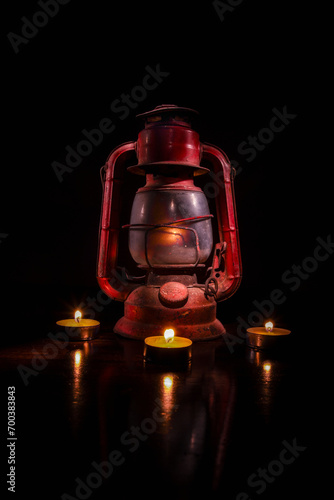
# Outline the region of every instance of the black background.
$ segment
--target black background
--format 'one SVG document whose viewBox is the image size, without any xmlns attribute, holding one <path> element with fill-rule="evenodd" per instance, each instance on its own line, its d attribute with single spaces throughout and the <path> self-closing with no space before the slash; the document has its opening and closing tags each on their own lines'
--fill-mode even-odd
<svg viewBox="0 0 334 500">
<path fill-rule="evenodd" d="M 292 329 L 298 364 L 305 354 L 301 367 L 310 366 L 306 383 L 302 373 L 295 392 L 302 392 L 310 406 L 301 422 L 301 436 L 309 429 L 313 440 L 317 442 L 326 409 L 320 392 L 326 367 L 322 358 L 333 330 L 330 324 L 332 255 L 304 278 L 294 292 L 282 279 L 282 275 L 312 256 L 319 237 L 326 241 L 332 230 L 331 141 L 324 136 L 331 118 L 324 90 L 329 64 L 324 56 L 325 44 L 322 33 L 323 7 L 297 2 L 244 0 L 221 20 L 211 1 L 126 2 L 81 2 L 73 0 L 59 7 L 59 12 L 15 53 L 7 37 L 9 31 L 21 36 L 24 15 L 29 20 L 41 9 L 37 1 L 8 2 L 3 29 L 2 88 L 2 147 L 0 213 L 1 345 L 13 344 L 45 338 L 58 320 L 71 317 L 79 305 L 100 292 L 95 277 L 102 189 L 99 172 L 111 150 L 123 142 L 136 139 L 139 127 L 136 115 L 166 102 L 192 108 L 199 112 L 201 141 L 217 145 L 240 167 L 235 186 L 243 269 L 242 286 L 231 299 L 218 305 L 219 320 L 228 325 L 242 318 L 246 321 L 256 309 L 254 302 L 268 300 L 274 288 L 281 290 L 286 299 L 270 316 L 277 325 Z M 103 118 L 111 118 L 116 128 L 59 183 L 51 164 L 55 161 L 65 163 L 67 145 L 74 148 L 83 138 L 82 129 L 94 130 Z M 148 65 L 153 69 L 158 66 L 169 75 L 123 120 L 110 109 L 111 103 L 142 83 Z M 275 108 L 297 116 L 250 162 L 238 150 L 240 144 L 269 126 Z M 123 304 L 114 302 L 96 314 L 106 332 L 110 330 L 123 311 Z M 238 423 L 248 437 L 246 410 Z M 306 475 L 312 476 L 318 456 L 313 450 L 312 461 Z M 328 440 L 327 435 L 320 440 L 320 446 Z M 36 391 L 35 410 L 40 401 Z M 36 446 L 33 433 L 30 447 Z M 283 494 L 292 499 L 291 490 Z M 322 470 L 318 484 L 323 484 Z"/>
<path fill-rule="evenodd" d="M 101 2 L 80 2 L 73 0 L 59 7 L 59 12 L 25 44 L 20 44 L 16 55 L 6 35 L 10 32 L 21 35 L 24 15 L 30 20 L 40 8 L 36 2 L 16 2 L 10 5 L 4 30 L 3 123 L 4 146 L 1 173 L 1 234 L 0 259 L 2 280 L 2 313 L 6 342 L 45 336 L 57 319 L 70 317 L 81 302 L 99 293 L 95 273 L 101 198 L 99 170 L 112 149 L 123 142 L 136 139 L 139 128 L 135 115 L 166 102 L 196 109 L 200 113 L 201 141 L 218 145 L 242 170 L 235 179 L 236 198 L 244 276 L 240 289 L 230 300 L 218 306 L 221 320 L 228 323 L 240 316 L 246 319 L 254 309 L 253 301 L 268 299 L 273 289 L 280 288 L 287 298 L 272 314 L 274 321 L 282 327 L 308 326 L 303 341 L 312 339 L 312 330 L 319 318 L 326 316 L 326 287 L 332 257 L 320 264 L 294 292 L 282 280 L 282 274 L 312 255 L 319 236 L 326 240 L 330 230 L 329 195 L 326 190 L 330 183 L 329 172 L 319 157 L 325 146 L 318 147 L 316 135 L 323 123 L 311 118 L 322 94 L 317 75 L 321 65 L 314 44 L 318 12 L 313 12 L 312 29 L 303 2 L 286 3 L 244 0 L 221 20 L 212 2 Z M 70 173 L 65 173 L 60 183 L 51 165 L 55 161 L 65 164 L 66 146 L 74 148 L 83 138 L 82 129 L 95 129 L 102 118 L 111 118 L 116 128 Z M 142 83 L 148 65 L 169 74 L 123 120 L 109 108 L 112 102 Z M 250 163 L 237 147 L 269 125 L 274 109 L 284 110 L 296 116 Z M 96 316 L 108 327 L 122 314 L 122 304 L 113 303 Z M 19 320 L 21 328 L 12 327 Z"/>
</svg>

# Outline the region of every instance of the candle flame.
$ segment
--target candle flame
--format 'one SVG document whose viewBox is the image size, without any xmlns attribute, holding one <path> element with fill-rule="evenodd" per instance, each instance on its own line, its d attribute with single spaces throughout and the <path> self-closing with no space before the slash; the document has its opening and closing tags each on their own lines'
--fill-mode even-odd
<svg viewBox="0 0 334 500">
<path fill-rule="evenodd" d="M 269 372 L 271 369 L 271 364 L 267 362 L 268 363 L 264 363 L 263 365 L 263 369 L 267 372 Z"/>
<path fill-rule="evenodd" d="M 271 332 L 273 328 L 273 326 L 274 326 L 272 322 L 268 322 L 265 324 L 265 328 L 267 332 Z"/>
<path fill-rule="evenodd" d="M 167 343 L 168 342 L 169 342 L 173 340 L 174 336 L 174 330 L 172 329 L 166 329 L 164 333 L 164 337 Z"/>
<path fill-rule="evenodd" d="M 79 323 L 82 317 L 82 314 L 78 309 L 75 313 L 74 317 L 76 322 L 78 322 Z"/>
</svg>

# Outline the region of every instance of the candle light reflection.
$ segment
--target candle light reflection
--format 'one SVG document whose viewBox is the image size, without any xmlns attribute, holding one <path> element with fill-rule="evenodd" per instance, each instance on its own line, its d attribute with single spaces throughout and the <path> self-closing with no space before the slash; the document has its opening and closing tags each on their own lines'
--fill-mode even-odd
<svg viewBox="0 0 334 500">
<path fill-rule="evenodd" d="M 266 360 L 262 362 L 259 367 L 263 370 L 262 371 L 261 377 L 263 384 L 263 389 L 265 397 L 266 398 L 267 398 L 271 397 L 269 393 L 267 393 L 268 390 L 272 390 L 271 385 L 272 381 L 273 381 L 275 376 L 277 376 L 277 366 L 275 362 Z"/>
<path fill-rule="evenodd" d="M 79 350 L 76 350 L 74 355 L 75 361 L 75 369 L 79 369 L 80 367 L 82 355 L 81 350 L 77 349 Z M 75 378 L 76 377 L 79 375 L 75 374 Z"/>
<path fill-rule="evenodd" d="M 263 364 L 263 369 L 267 372 L 269 372 L 271 369 L 271 364 L 267 362 Z"/>
<path fill-rule="evenodd" d="M 90 347 L 89 342 L 83 342 L 80 349 L 75 349 L 70 352 L 72 368 L 73 384 L 73 396 L 72 403 L 75 405 L 82 401 L 83 395 L 84 387 L 82 383 L 82 379 L 83 373 L 87 364 L 88 358 L 90 351 Z"/>
<path fill-rule="evenodd" d="M 81 349 L 75 349 L 77 350 L 71 352 L 71 356 L 73 361 L 73 383 L 74 381 L 73 390 L 73 404 L 77 404 L 80 396 L 81 390 L 80 390 L 83 359 L 83 353 Z"/>
<path fill-rule="evenodd" d="M 172 388 L 173 382 L 173 378 L 170 376 L 165 376 L 163 380 L 163 382 L 164 386 L 167 390 Z"/>
<path fill-rule="evenodd" d="M 170 373 L 170 374 L 162 376 L 161 381 L 161 387 L 160 391 L 161 395 L 161 411 L 165 418 L 164 425 L 168 426 L 171 420 L 172 416 L 173 410 L 175 410 L 175 392 L 178 380 L 178 376 L 174 374 Z"/>
</svg>

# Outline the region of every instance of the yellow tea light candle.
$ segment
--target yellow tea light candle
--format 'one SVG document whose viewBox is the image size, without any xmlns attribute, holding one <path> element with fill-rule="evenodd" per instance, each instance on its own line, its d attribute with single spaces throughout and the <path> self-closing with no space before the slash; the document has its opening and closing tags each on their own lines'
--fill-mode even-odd
<svg viewBox="0 0 334 500">
<path fill-rule="evenodd" d="M 187 338 L 175 336 L 173 329 L 166 329 L 163 336 L 153 336 L 145 338 L 144 353 L 144 357 L 148 360 L 160 364 L 175 364 L 188 363 L 191 361 L 192 351 L 191 347 L 193 342 Z"/>
<path fill-rule="evenodd" d="M 247 329 L 247 346 L 258 349 L 266 349 L 279 348 L 285 345 L 286 340 L 291 332 L 290 330 L 274 327 L 274 324 L 271 322 L 267 322 L 264 327 L 255 327 Z"/>
<path fill-rule="evenodd" d="M 65 328 L 70 340 L 84 340 L 82 341 L 90 340 L 97 337 L 99 330 L 100 326 L 100 322 L 92 319 L 86 318 L 88 319 L 82 318 L 81 311 L 76 311 L 74 318 L 70 319 L 62 320 L 56 322 L 56 324 Z"/>
</svg>

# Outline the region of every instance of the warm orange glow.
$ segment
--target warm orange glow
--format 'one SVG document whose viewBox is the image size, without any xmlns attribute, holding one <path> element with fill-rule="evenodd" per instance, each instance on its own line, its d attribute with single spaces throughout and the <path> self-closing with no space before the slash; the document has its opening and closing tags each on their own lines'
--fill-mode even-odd
<svg viewBox="0 0 334 500">
<path fill-rule="evenodd" d="M 173 340 L 174 336 L 174 330 L 172 329 L 166 329 L 164 333 L 164 337 L 166 341 L 167 342 L 171 342 Z"/>
<path fill-rule="evenodd" d="M 270 363 L 267 363 L 263 364 L 263 369 L 267 372 L 269 372 L 271 369 L 271 365 Z"/>
<path fill-rule="evenodd" d="M 273 326 L 274 326 L 272 322 L 268 322 L 265 324 L 265 328 L 267 332 L 271 332 L 273 328 Z"/>
<path fill-rule="evenodd" d="M 82 317 L 82 314 L 78 309 L 75 313 L 75 317 L 74 315 L 75 321 L 79 323 Z"/>
</svg>

